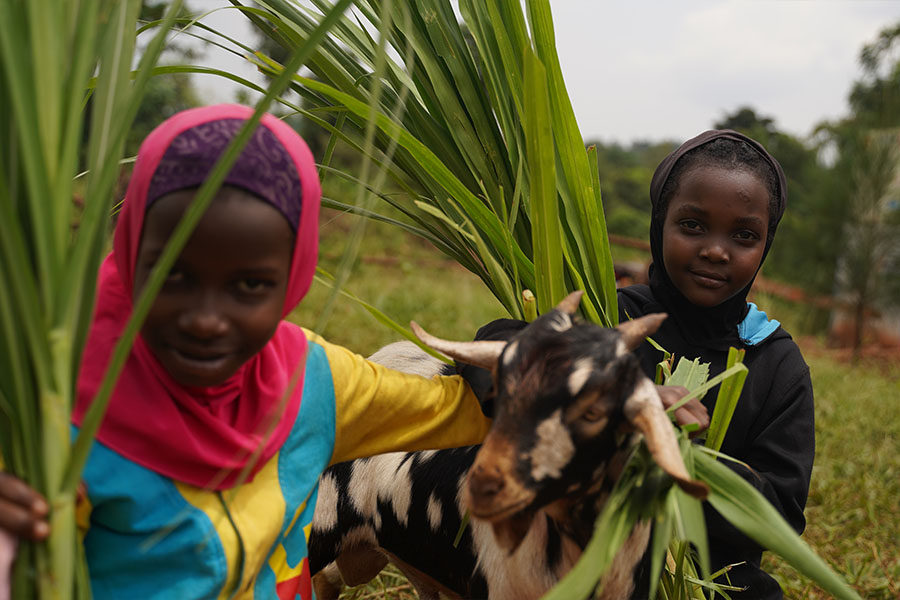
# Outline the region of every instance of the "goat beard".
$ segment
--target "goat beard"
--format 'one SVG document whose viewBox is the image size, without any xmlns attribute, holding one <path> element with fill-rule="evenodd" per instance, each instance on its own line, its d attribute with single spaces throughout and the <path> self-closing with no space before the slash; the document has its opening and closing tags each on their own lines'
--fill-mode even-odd
<svg viewBox="0 0 900 600">
<path fill-rule="evenodd" d="M 529 531 L 535 515 L 535 510 L 527 509 L 497 521 L 491 523 L 494 535 L 498 545 L 511 556 L 519 547 Z"/>
</svg>

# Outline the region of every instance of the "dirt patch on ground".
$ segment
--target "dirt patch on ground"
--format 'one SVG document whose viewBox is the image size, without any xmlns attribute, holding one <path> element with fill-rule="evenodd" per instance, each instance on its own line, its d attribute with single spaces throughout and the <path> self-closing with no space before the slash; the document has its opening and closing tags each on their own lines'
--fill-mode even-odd
<svg viewBox="0 0 900 600">
<path fill-rule="evenodd" d="M 876 343 L 864 344 L 855 358 L 851 347 L 830 347 L 814 336 L 798 336 L 796 341 L 801 348 L 804 355 L 813 356 L 823 356 L 844 364 L 856 364 L 860 366 L 876 368 L 887 376 L 900 380 L 900 346 L 894 345 L 884 345 Z"/>
</svg>

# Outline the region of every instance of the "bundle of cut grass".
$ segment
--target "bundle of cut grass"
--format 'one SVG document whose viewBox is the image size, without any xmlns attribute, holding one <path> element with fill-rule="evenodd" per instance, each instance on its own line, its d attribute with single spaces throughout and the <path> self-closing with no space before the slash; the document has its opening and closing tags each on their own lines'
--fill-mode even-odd
<svg viewBox="0 0 900 600">
<path fill-rule="evenodd" d="M 50 503 L 51 536 L 46 543 L 22 545 L 13 582 L 16 598 L 65 598 L 89 596 L 90 592 L 75 526 L 75 496 L 80 472 L 105 404 L 101 400 L 73 447 L 69 424 L 79 366 L 93 307 L 96 275 L 105 245 L 113 194 L 126 135 L 137 110 L 147 78 L 164 45 L 165 27 L 150 42 L 133 77 L 131 72 L 140 1 L 101 0 L 76 3 L 59 0 L 11 0 L 0 4 L 0 149 L 0 219 L 4 223 L 0 246 L 0 450 L 5 468 L 42 493 Z M 82 178 L 75 176 L 84 167 L 88 173 Z"/>
</svg>

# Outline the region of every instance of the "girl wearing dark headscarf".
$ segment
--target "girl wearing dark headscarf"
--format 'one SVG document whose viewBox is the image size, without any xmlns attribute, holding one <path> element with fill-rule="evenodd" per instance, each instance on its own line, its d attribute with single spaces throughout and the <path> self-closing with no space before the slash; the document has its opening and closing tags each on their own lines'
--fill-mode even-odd
<svg viewBox="0 0 900 600">
<path fill-rule="evenodd" d="M 676 356 L 710 363 L 711 375 L 724 371 L 729 347 L 746 349 L 744 360 L 749 372 L 721 451 L 751 466 L 750 470 L 730 461 L 723 461 L 757 488 L 799 534 L 805 527 L 804 512 L 814 455 L 813 397 L 808 368 L 789 334 L 746 298 L 771 244 L 786 204 L 786 183 L 780 164 L 756 141 L 732 130 L 707 131 L 683 144 L 658 165 L 650 186 L 652 213 L 650 237 L 653 263 L 650 268 L 650 285 L 634 285 L 618 291 L 619 321 L 659 312 L 669 314 L 653 339 Z M 759 599 L 782 598 L 782 591 L 776 581 L 760 569 L 762 549 L 721 517 L 705 504 L 713 572 L 729 564 L 743 563 L 729 571 L 731 582 L 747 591 L 732 596 Z M 461 364 L 458 368 L 482 400 L 485 413 L 492 414 L 490 374 L 476 367 Z M 526 325 L 521 320 L 499 319 L 480 328 L 475 339 L 507 339 Z M 663 355 L 646 341 L 636 352 L 647 375 L 652 378 Z M 708 423 L 703 406 L 689 404 L 675 414 L 679 423 Z M 711 389 L 702 403 L 712 415 L 718 388 Z M 677 393 L 662 394 L 667 406 L 678 400 Z"/>
<path fill-rule="evenodd" d="M 708 131 L 684 143 L 657 166 L 650 188 L 652 211 L 650 235 L 652 258 L 649 286 L 635 285 L 618 291 L 620 320 L 658 312 L 667 312 L 669 316 L 653 339 L 676 356 L 710 363 L 711 375 L 724 370 L 729 346 L 746 349 L 744 360 L 749 372 L 721 451 L 749 465 L 749 469 L 729 461 L 723 461 L 760 491 L 799 534 L 805 527 L 804 513 L 814 456 L 814 424 L 813 395 L 808 368 L 790 334 L 746 298 L 769 249 L 786 206 L 786 185 L 781 166 L 759 143 L 735 131 Z M 732 596 L 759 599 L 782 598 L 778 583 L 760 568 L 762 549 L 705 504 L 713 572 L 729 564 L 743 562 L 729 571 L 730 582 L 747 590 Z M 636 351 L 647 374 L 652 377 L 662 354 L 646 342 Z M 714 387 L 702 401 L 712 415 L 717 391 Z"/>
<path fill-rule="evenodd" d="M 282 319 L 299 303 L 310 286 L 316 261 L 320 187 L 313 158 L 302 139 L 281 120 L 266 114 L 188 241 L 157 296 L 115 388 L 83 474 L 87 498 L 78 505 L 94 598 L 312 598 L 306 539 L 316 502 L 319 476 L 329 464 L 390 451 L 463 446 L 480 442 L 489 425 L 461 377 L 423 378 L 390 371 Z M 74 436 L 95 396 L 114 347 L 132 311 L 133 304 L 176 225 L 223 150 L 254 111 L 244 106 L 225 105 L 186 110 L 163 122 L 142 144 L 115 233 L 113 249 L 100 268 L 97 305 L 79 378 L 72 428 Z M 0 472 L 0 527 L 37 540 L 47 536 L 46 502 L 17 479 Z"/>
</svg>

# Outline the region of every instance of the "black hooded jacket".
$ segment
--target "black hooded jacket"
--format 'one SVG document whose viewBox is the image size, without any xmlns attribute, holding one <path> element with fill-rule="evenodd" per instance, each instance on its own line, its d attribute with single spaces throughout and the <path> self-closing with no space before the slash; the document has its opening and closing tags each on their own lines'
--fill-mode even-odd
<svg viewBox="0 0 900 600">
<path fill-rule="evenodd" d="M 744 363 L 750 370 L 722 447 L 722 452 L 748 464 L 753 470 L 723 460 L 763 494 L 799 534 L 805 527 L 804 513 L 814 456 L 814 406 L 809 370 L 798 348 L 786 331 L 747 301 L 753 280 L 734 296 L 714 307 L 694 306 L 673 283 L 665 269 L 663 253 L 663 227 L 669 199 L 664 197 L 666 188 L 677 190 L 677 181 L 667 181 L 680 168 L 683 173 L 703 155 L 702 146 L 714 143 L 729 158 L 726 168 L 742 168 L 761 159 L 772 175 L 767 236 L 760 264 L 765 260 L 787 203 L 786 179 L 779 163 L 756 141 L 732 130 L 709 130 L 691 139 L 667 156 L 656 169 L 650 185 L 651 215 L 650 240 L 652 259 L 649 286 L 632 286 L 618 292 L 620 320 L 662 311 L 670 315 L 652 338 L 673 355 L 710 363 L 710 376 L 724 371 L 729 347 L 746 348 Z M 732 584 L 748 589 L 742 594 L 732 594 L 734 598 L 779 599 L 783 593 L 775 580 L 759 568 L 762 549 L 724 520 L 709 505 L 705 504 L 713 572 L 728 564 L 744 562 L 729 573 Z M 646 342 L 636 351 L 646 373 L 652 378 L 662 354 Z M 702 401 L 712 416 L 718 387 L 709 391 Z"/>
<path fill-rule="evenodd" d="M 749 372 L 721 449 L 726 454 L 751 465 L 752 471 L 729 461 L 723 461 L 763 494 L 799 534 L 805 527 L 804 514 L 815 450 L 813 398 L 809 370 L 791 336 L 780 326 L 758 343 L 743 342 L 738 345 L 746 349 L 744 360 Z M 762 548 L 735 528 L 705 502 L 704 506 L 713 573 L 728 564 L 746 562 L 729 573 L 730 580 L 736 586 L 749 588 L 742 594 L 729 594 L 734 598 L 775 599 L 783 597 L 776 581 L 759 568 Z M 677 357 L 697 358 L 710 364 L 710 377 L 725 370 L 727 350 L 714 350 L 686 342 L 673 322 L 667 320 L 652 339 Z M 653 296 L 649 286 L 637 285 L 620 290 L 618 295 L 620 319 L 665 311 Z M 652 378 L 662 354 L 645 341 L 636 351 L 646 374 Z M 716 386 L 705 395 L 703 402 L 712 416 L 718 390 Z"/>
</svg>

